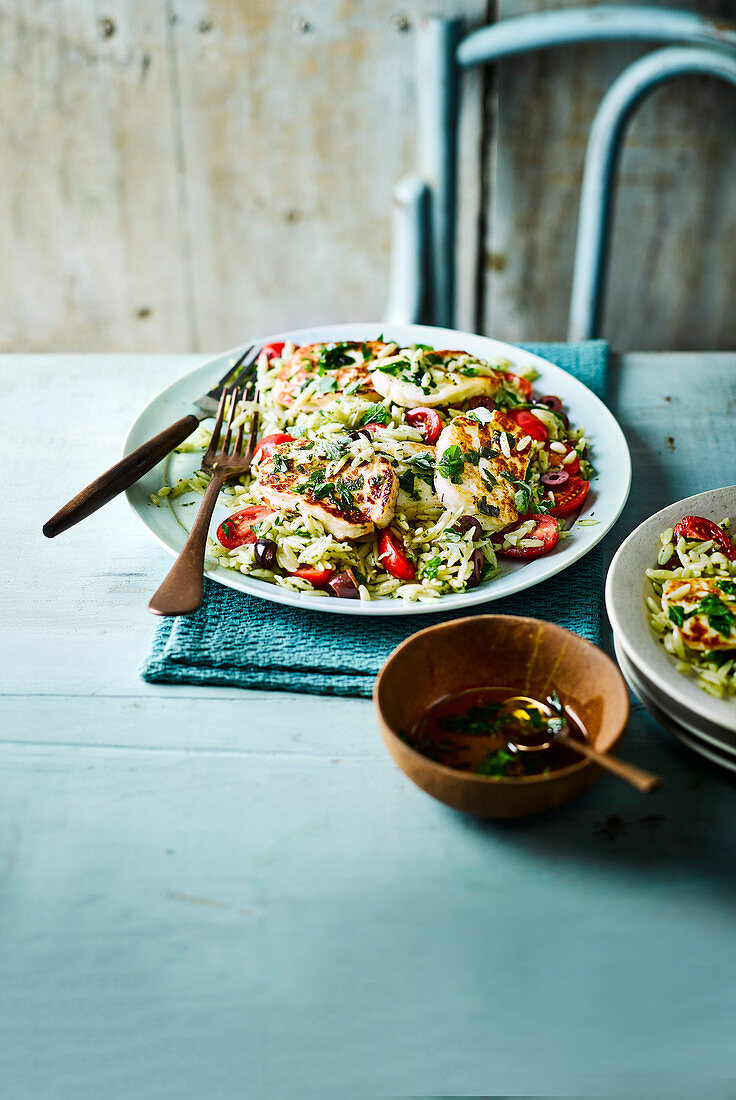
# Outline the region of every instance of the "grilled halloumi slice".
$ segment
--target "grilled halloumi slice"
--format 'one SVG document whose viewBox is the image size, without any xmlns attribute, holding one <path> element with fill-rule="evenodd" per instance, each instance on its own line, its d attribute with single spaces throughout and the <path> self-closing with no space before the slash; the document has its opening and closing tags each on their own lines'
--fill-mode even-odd
<svg viewBox="0 0 736 1100">
<path fill-rule="evenodd" d="M 374 364 L 370 364 L 372 384 L 381 396 L 403 407 L 456 405 L 476 396 L 492 397 L 507 381 L 505 373 L 513 365 L 504 359 L 492 364 L 474 357 L 463 351 L 418 349 L 407 348 L 386 356 Z"/>
<path fill-rule="evenodd" d="M 352 341 L 333 344 L 312 344 L 297 348 L 286 360 L 271 393 L 275 402 L 284 407 L 290 407 L 310 382 L 315 383 L 314 391 L 301 407 L 306 411 L 313 410 L 328 404 L 339 394 L 349 387 L 351 393 L 377 402 L 379 398 L 371 379 L 370 368 L 375 357 L 384 349 L 391 346 L 379 341 L 356 342 Z"/>
<path fill-rule="evenodd" d="M 736 597 L 734 593 L 734 582 L 725 581 L 731 592 L 725 591 L 719 578 L 703 577 L 699 578 L 674 579 L 664 582 L 662 593 L 662 608 L 678 627 L 684 644 L 691 649 L 706 651 L 722 650 L 736 648 Z"/>
<path fill-rule="evenodd" d="M 331 474 L 329 461 L 325 458 L 317 440 L 297 440 L 279 445 L 270 457 L 260 462 L 256 482 L 264 500 L 276 510 L 294 512 L 300 509 L 320 521 L 328 532 L 340 540 L 357 538 L 389 525 L 393 518 L 398 490 L 398 479 L 388 459 L 377 454 L 354 468 L 347 466 Z"/>
<path fill-rule="evenodd" d="M 472 416 L 460 416 L 453 419 L 440 434 L 436 446 L 435 488 L 444 506 L 450 510 L 462 509 L 464 514 L 476 516 L 486 531 L 497 531 L 516 521 L 520 515 L 514 499 L 519 488 L 509 478 L 524 482 L 533 446 L 531 438 L 522 431 L 512 417 L 497 409 L 484 425 Z"/>
<path fill-rule="evenodd" d="M 433 474 L 435 462 L 435 447 L 427 444 L 413 441 L 398 441 L 382 437 L 380 431 L 374 434 L 372 444 L 375 451 L 386 456 L 391 464 L 399 482 L 399 488 L 396 505 L 396 509 L 409 515 L 427 506 L 439 506 L 440 502 L 434 487 Z"/>
</svg>

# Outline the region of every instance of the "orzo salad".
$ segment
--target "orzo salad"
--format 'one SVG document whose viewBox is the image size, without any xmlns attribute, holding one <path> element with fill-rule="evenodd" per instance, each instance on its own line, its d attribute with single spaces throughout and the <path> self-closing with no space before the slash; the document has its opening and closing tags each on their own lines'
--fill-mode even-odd
<svg viewBox="0 0 736 1100">
<path fill-rule="evenodd" d="M 401 347 L 382 336 L 375 340 L 298 345 L 274 343 L 262 349 L 258 362 L 260 439 L 249 474 L 222 490 L 231 514 L 220 526 L 208 549 L 219 565 L 294 591 L 365 600 L 397 598 L 408 602 L 434 600 L 490 582 L 502 571 L 504 560 L 523 562 L 549 554 L 560 540 L 571 536 L 566 525 L 584 508 L 593 471 L 584 428 L 571 426 L 559 395 L 534 393 L 534 372 L 516 373 L 507 359 L 482 360 L 463 351 L 438 349 L 422 344 Z M 160 489 L 152 503 L 206 487 L 207 475 L 200 472 Z M 205 449 L 211 432 L 203 425 L 179 450 Z M 254 405 L 243 401 L 236 423 L 249 423 Z"/>
<path fill-rule="evenodd" d="M 654 588 L 654 595 L 647 596 L 650 625 L 668 653 L 674 658 L 678 671 L 693 677 L 701 688 L 716 697 L 736 696 L 736 543 L 728 517 L 718 524 L 699 516 L 686 516 L 674 527 L 662 532 L 656 566 L 645 571 Z"/>
</svg>

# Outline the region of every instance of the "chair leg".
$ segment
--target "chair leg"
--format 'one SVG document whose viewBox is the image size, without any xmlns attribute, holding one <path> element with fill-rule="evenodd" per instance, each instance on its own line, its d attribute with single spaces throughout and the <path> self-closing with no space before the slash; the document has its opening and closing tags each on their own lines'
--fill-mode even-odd
<svg viewBox="0 0 736 1100">
<path fill-rule="evenodd" d="M 394 188 L 393 205 L 391 269 L 389 279 L 389 288 L 384 318 L 387 324 L 408 324 L 417 323 L 424 319 L 423 312 L 427 298 L 427 231 L 428 187 L 419 175 L 410 175 L 401 179 Z"/>
<path fill-rule="evenodd" d="M 593 122 L 587 147 L 581 192 L 567 339 L 574 342 L 596 338 L 600 333 L 603 295 L 605 287 L 607 242 L 613 204 L 612 197 L 619 150 L 627 124 L 637 105 L 663 81 L 686 74 L 702 74 L 716 77 L 736 85 L 736 60 L 731 54 L 719 49 L 685 46 L 660 49 L 632 63 L 611 86 L 601 102 Z"/>
</svg>

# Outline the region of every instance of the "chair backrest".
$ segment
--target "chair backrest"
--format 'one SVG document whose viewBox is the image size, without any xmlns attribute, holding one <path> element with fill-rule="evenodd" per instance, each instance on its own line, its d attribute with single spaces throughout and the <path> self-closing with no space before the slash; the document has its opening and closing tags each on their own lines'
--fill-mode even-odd
<svg viewBox="0 0 736 1100">
<path fill-rule="evenodd" d="M 459 21 L 427 19 L 420 32 L 420 72 L 418 116 L 419 173 L 399 182 L 395 193 L 394 242 L 387 320 L 423 320 L 446 327 L 453 326 L 454 316 L 457 149 L 457 90 L 461 70 L 530 51 L 578 43 L 620 40 L 681 44 L 656 51 L 631 64 L 608 90 L 595 116 L 588 144 L 581 197 L 568 335 L 571 340 L 598 336 L 605 276 L 606 254 L 613 182 L 622 135 L 635 107 L 662 81 L 688 73 L 708 74 L 736 85 L 736 27 L 689 12 L 647 7 L 602 7 L 540 13 L 511 19 L 479 29 L 462 39 Z"/>
</svg>

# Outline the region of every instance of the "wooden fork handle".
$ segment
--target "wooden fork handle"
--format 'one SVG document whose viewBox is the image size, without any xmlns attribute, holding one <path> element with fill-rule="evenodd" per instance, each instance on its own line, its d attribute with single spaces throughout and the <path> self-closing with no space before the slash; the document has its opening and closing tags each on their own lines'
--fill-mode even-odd
<svg viewBox="0 0 736 1100">
<path fill-rule="evenodd" d="M 622 761 L 607 753 L 599 753 L 588 744 L 566 736 L 556 738 L 559 742 L 563 743 L 629 783 L 640 791 L 645 793 L 654 789 L 660 785 L 661 780 L 655 775 L 628 763 Z"/>
<path fill-rule="evenodd" d="M 208 485 L 193 526 L 182 550 L 174 565 L 150 601 L 149 610 L 154 614 L 165 616 L 176 616 L 192 614 L 201 606 L 203 595 L 203 574 L 206 543 L 211 517 L 225 478 L 224 474 L 214 473 Z"/>
<path fill-rule="evenodd" d="M 201 420 L 191 413 L 173 424 L 118 462 L 80 492 L 58 511 L 42 528 L 44 535 L 51 538 L 84 519 L 136 482 L 196 429 Z"/>
</svg>

